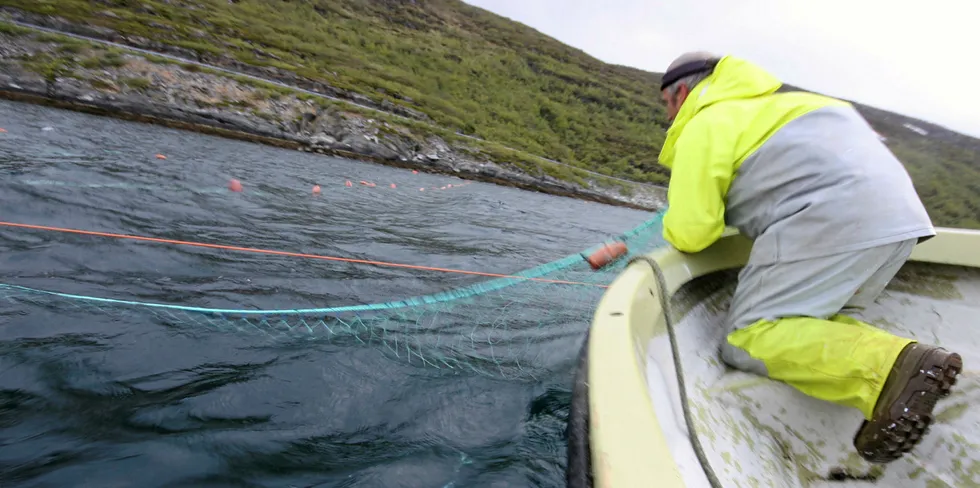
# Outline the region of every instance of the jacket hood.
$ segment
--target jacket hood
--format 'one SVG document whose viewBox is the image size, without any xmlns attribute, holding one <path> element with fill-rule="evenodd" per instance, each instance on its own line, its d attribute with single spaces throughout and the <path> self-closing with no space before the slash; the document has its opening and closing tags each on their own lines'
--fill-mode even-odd
<svg viewBox="0 0 980 488">
<path fill-rule="evenodd" d="M 728 100 L 745 99 L 771 94 L 780 88 L 782 84 L 778 79 L 757 65 L 746 60 L 733 56 L 725 56 L 719 61 L 711 75 L 694 87 L 680 109 L 668 131 L 659 159 L 660 164 L 670 169 L 673 163 L 676 141 L 689 121 L 702 110 L 716 103 Z"/>
</svg>

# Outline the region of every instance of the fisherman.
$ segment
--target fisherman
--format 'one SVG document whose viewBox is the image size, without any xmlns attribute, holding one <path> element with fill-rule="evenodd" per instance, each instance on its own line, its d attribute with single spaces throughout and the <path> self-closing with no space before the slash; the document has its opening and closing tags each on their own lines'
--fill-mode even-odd
<svg viewBox="0 0 980 488">
<path fill-rule="evenodd" d="M 874 301 L 910 256 L 914 246 L 935 236 L 935 230 L 905 168 L 849 102 L 800 91 L 779 91 L 781 82 L 758 66 L 738 57 L 691 51 L 675 59 L 663 76 L 661 91 L 671 123 L 658 161 L 671 170 L 663 235 L 679 252 L 696 253 L 716 242 L 727 224 L 754 242 L 747 265 L 741 271 L 727 319 L 727 337 L 720 348 L 723 360 L 733 367 L 787 383 L 809 396 L 858 409 L 866 418 L 852 440 L 857 451 L 866 461 L 883 464 L 896 460 L 920 441 L 931 421 L 936 401 L 948 393 L 963 365 L 959 354 L 886 332 L 852 317 Z"/>
</svg>

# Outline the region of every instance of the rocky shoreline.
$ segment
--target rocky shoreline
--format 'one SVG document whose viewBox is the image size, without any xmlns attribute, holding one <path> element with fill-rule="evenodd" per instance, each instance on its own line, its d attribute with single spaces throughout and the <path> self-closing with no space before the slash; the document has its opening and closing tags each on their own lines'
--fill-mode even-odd
<svg viewBox="0 0 980 488">
<path fill-rule="evenodd" d="M 528 156 L 510 161 L 499 157 L 492 161 L 477 143 L 453 138 L 451 134 L 435 134 L 423 127 L 403 123 L 395 118 L 354 108 L 343 102 L 326 100 L 273 85 L 266 86 L 210 70 L 69 39 L 24 32 L 0 33 L 0 97 L 178 128 L 309 152 L 325 154 L 438 173 L 568 197 L 645 210 L 657 210 L 665 206 L 665 188 L 648 185 L 630 185 L 577 175 L 577 182 L 564 181 L 527 162 Z"/>
</svg>

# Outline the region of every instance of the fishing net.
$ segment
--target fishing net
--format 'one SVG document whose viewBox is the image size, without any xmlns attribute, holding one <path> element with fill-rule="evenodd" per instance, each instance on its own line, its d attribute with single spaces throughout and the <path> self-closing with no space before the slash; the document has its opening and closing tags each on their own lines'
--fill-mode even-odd
<svg viewBox="0 0 980 488">
<path fill-rule="evenodd" d="M 317 340 L 373 346 L 392 359 L 427 368 L 510 378 L 523 377 L 533 378 L 556 365 L 573 362 L 583 334 L 590 324 L 593 311 L 606 288 L 624 268 L 632 255 L 643 254 L 663 245 L 660 213 L 637 227 L 611 239 L 625 243 L 628 252 L 617 260 L 595 271 L 585 259 L 608 243 L 598 243 L 590 249 L 518 273 L 439 293 L 382 303 L 328 308 L 284 310 L 228 310 L 75 295 L 0 283 L 0 299 L 15 308 L 30 304 L 108 314 L 148 314 L 166 325 L 176 327 L 206 327 L 228 332 L 254 334 L 278 340 Z"/>
</svg>

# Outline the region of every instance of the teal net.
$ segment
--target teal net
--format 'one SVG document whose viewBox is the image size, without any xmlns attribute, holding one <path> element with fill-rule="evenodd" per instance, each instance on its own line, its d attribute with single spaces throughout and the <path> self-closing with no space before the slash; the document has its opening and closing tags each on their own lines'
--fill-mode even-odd
<svg viewBox="0 0 980 488">
<path fill-rule="evenodd" d="M 112 314 L 131 318 L 132 314 L 150 315 L 163 324 L 174 327 L 205 327 L 231 333 L 253 334 L 278 341 L 329 341 L 374 347 L 392 359 L 425 368 L 511 378 L 535 378 L 557 365 L 573 362 L 583 334 L 590 324 L 594 309 L 608 286 L 625 267 L 632 256 L 643 254 L 663 245 L 660 213 L 637 227 L 582 252 L 501 278 L 434 294 L 381 303 L 327 308 L 279 310 L 229 310 L 76 295 L 0 283 L 0 298 L 15 308 L 31 304 L 72 312 Z M 628 251 L 626 255 L 598 270 L 593 270 L 585 258 L 612 240 L 626 243 Z"/>
</svg>

